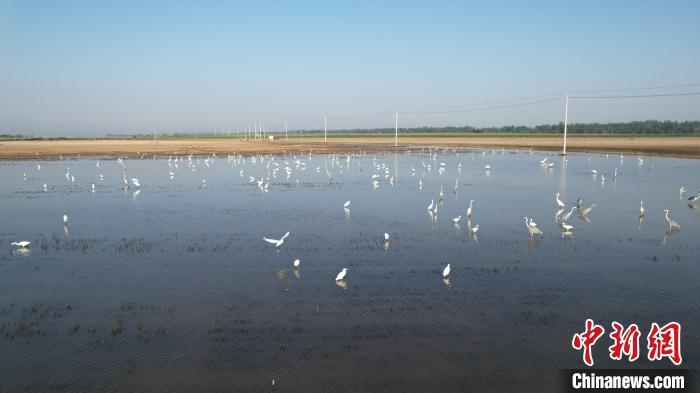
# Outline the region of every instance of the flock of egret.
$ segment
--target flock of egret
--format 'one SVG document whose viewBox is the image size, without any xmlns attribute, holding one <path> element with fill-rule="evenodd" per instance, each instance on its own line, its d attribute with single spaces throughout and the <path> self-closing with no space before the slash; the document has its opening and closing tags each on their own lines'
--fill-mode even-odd
<svg viewBox="0 0 700 393">
<path fill-rule="evenodd" d="M 578 198 L 575 204 L 569 208 L 562 198 L 558 191 L 554 196 L 556 210 L 555 221 L 562 230 L 562 236 L 571 236 L 575 227 L 567 222 L 574 212 L 578 211 L 581 219 L 590 223 L 588 216 L 596 205 L 596 203 L 584 208 L 582 198 Z M 269 192 L 271 180 L 276 177 L 281 165 L 274 156 L 254 156 L 246 157 L 234 154 L 228 156 L 229 165 L 242 167 L 248 159 L 253 166 L 259 162 L 262 166 L 267 157 L 267 178 L 263 177 L 258 179 L 250 175 L 249 183 L 255 184 L 263 192 Z M 202 163 L 208 168 L 217 157 L 215 153 L 208 158 L 192 156 L 168 157 L 169 177 L 172 181 L 180 169 L 179 165 L 186 161 L 189 168 L 194 174 Z M 394 177 L 389 167 L 385 164 L 377 164 L 376 157 L 372 162 L 372 169 L 378 172 L 373 174 L 370 179 L 373 189 L 378 188 L 383 175 L 385 181 L 393 185 Z M 282 159 L 288 181 L 294 170 L 305 171 L 307 164 L 303 153 Z M 467 221 L 470 235 L 476 239 L 479 228 L 478 224 L 472 225 L 471 219 L 474 211 L 474 202 L 472 198 L 463 214 L 451 219 L 457 227 L 463 218 Z M 127 178 L 126 165 L 121 157 L 116 162 L 121 166 L 124 189 L 135 188 L 134 199 L 139 194 L 142 185 L 138 177 Z M 426 209 L 432 219 L 437 221 L 438 207 L 444 205 L 445 199 L 444 186 L 441 185 L 437 198 L 431 199 Z M 533 218 L 525 216 L 524 222 L 531 237 L 544 235 Z M 287 232 L 278 239 L 263 237 L 264 241 L 275 246 L 279 250 L 291 233 Z M 669 209 L 663 209 L 670 231 L 681 230 L 680 224 L 669 216 Z M 31 245 L 30 241 L 23 240 L 10 243 L 15 247 L 26 249 Z M 342 174 L 343 167 L 340 163 L 337 155 L 331 155 L 332 170 L 337 162 L 338 169 Z M 344 281 L 349 268 L 344 268 L 336 275 L 336 282 Z M 543 169 L 550 169 L 555 166 L 545 158 L 538 162 Z M 75 178 L 69 167 L 65 174 L 66 182 L 75 183 Z M 646 214 L 644 202 L 640 200 L 639 217 L 641 221 Z M 700 192 L 688 198 L 689 204 L 693 205 L 700 200 Z M 444 279 L 449 280 L 451 266 L 447 264 L 442 273 Z M 63 214 L 64 231 L 68 233 L 69 214 Z M 390 237 L 389 233 L 384 233 L 384 248 L 389 249 Z M 351 201 L 347 200 L 342 206 L 346 214 L 350 213 Z M 440 162 L 438 172 L 444 175 L 447 164 Z M 330 182 L 334 176 L 326 164 L 325 172 Z M 595 176 L 600 175 L 604 183 L 604 175 L 595 169 L 589 172 Z M 432 168 L 430 163 L 423 162 L 423 169 L 428 172 Z M 348 154 L 346 158 L 346 168 L 349 168 L 352 155 Z M 433 160 L 437 158 L 437 152 L 430 149 L 430 156 Z M 299 268 L 300 260 L 296 258 L 293 262 L 293 268 Z M 685 187 L 681 186 L 678 191 L 680 197 L 686 192 Z M 418 178 L 418 189 L 423 190 L 423 180 Z M 492 166 L 486 164 L 483 169 L 489 174 Z M 455 181 L 454 192 L 459 188 L 459 176 Z M 613 179 L 618 176 L 617 167 L 612 173 Z M 457 163 L 457 170 L 461 174 L 462 163 Z M 95 184 L 91 182 L 90 191 L 95 193 Z M 321 174 L 321 167 L 315 167 L 315 172 Z M 206 179 L 202 178 L 202 188 L 206 187 Z M 240 169 L 239 176 L 244 177 L 244 169 Z M 101 171 L 98 175 L 101 182 L 104 178 Z M 41 164 L 36 164 L 37 172 L 41 170 Z M 96 168 L 101 168 L 100 161 L 96 161 Z M 411 167 L 412 176 L 417 171 Z M 42 188 L 47 191 L 46 181 Z M 23 178 L 28 179 L 25 171 Z M 644 162 L 639 158 L 640 165 Z M 620 156 L 621 161 L 625 158 Z"/>
</svg>

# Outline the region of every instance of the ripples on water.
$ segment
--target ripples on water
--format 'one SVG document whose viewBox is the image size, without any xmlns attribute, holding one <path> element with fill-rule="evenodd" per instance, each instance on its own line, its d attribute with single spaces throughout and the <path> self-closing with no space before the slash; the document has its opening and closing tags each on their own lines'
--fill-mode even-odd
<svg viewBox="0 0 700 393">
<path fill-rule="evenodd" d="M 169 167 L 167 158 L 124 158 L 125 176 L 140 178 L 141 190 L 123 188 L 123 167 L 112 157 L 0 162 L 0 365 L 0 391 L 147 391 L 162 392 L 269 391 L 550 391 L 560 388 L 558 369 L 582 367 L 581 355 L 570 347 L 571 337 L 590 317 L 607 328 L 612 320 L 638 324 L 645 334 L 650 323 L 677 320 L 683 324 L 684 367 L 698 368 L 700 309 L 698 303 L 700 208 L 692 210 L 676 191 L 683 183 L 691 194 L 698 190 L 700 160 L 646 157 L 642 164 L 633 156 L 570 154 L 566 165 L 556 154 L 521 151 L 440 150 L 436 157 L 416 148 L 411 154 L 310 156 L 236 157 L 179 157 L 178 169 Z M 585 221 L 575 212 L 567 222 L 574 226 L 573 236 L 563 237 L 554 219 L 556 191 L 569 206 L 582 196 L 585 206 L 596 205 Z M 664 367 L 665 362 L 614 363 L 607 358 L 607 341 L 593 347 L 597 367 Z M 478 238 L 471 237 L 464 216 L 470 198 L 475 200 L 472 225 L 479 224 Z M 545 235 L 531 240 L 521 217 L 533 217 Z M 425 210 L 431 199 L 437 200 L 441 185 L 446 195 L 435 220 Z M 684 229 L 668 235 L 662 209 L 667 208 Z M 287 231 L 292 232 L 278 252 L 261 237 L 279 238 Z M 10 241 L 31 240 L 31 251 L 12 250 Z M 343 287 L 333 281 L 343 266 L 350 269 Z M 248 180 L 270 178 L 267 193 Z M 442 280 L 441 271 L 448 262 L 453 268 L 448 284 Z M 639 201 L 644 199 L 647 215 L 643 223 L 638 222 Z M 543 170 L 538 162 L 546 156 L 556 166 Z M 352 201 L 349 215 L 342 208 L 346 200 Z M 65 212 L 71 220 L 65 229 L 61 218 Z M 451 222 L 460 213 L 463 217 L 459 227 Z M 392 235 L 386 250 L 382 233 Z M 292 269 L 292 260 L 301 259 L 300 269 Z M 373 174 L 379 175 L 376 190 L 371 181 Z M 64 177 L 69 168 L 74 183 Z"/>
</svg>

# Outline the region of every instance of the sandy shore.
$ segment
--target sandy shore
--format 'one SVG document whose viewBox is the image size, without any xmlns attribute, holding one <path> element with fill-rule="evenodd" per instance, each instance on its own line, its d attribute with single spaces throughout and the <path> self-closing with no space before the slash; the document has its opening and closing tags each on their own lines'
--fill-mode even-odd
<svg viewBox="0 0 700 393">
<path fill-rule="evenodd" d="M 393 138 L 339 138 L 329 138 L 326 144 L 322 138 L 311 138 L 269 141 L 242 141 L 235 139 L 183 139 L 154 141 L 150 140 L 113 140 L 4 141 L 0 143 L 0 159 L 50 158 L 60 156 L 84 155 L 195 154 L 215 153 L 219 154 L 238 153 L 243 154 L 262 153 L 309 152 L 351 152 L 394 151 Z M 700 157 L 700 137 L 573 137 L 568 139 L 568 151 L 616 152 L 691 157 Z M 516 148 L 557 151 L 561 149 L 562 139 L 558 137 L 411 137 L 407 136 L 399 139 L 399 151 L 422 146 L 481 147 Z"/>
</svg>

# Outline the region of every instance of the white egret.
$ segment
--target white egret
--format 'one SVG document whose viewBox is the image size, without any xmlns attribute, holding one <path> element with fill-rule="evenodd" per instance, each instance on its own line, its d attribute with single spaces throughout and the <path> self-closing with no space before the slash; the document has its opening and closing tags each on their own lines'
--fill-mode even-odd
<svg viewBox="0 0 700 393">
<path fill-rule="evenodd" d="M 26 248 L 32 243 L 29 241 L 21 241 L 17 242 L 12 242 L 11 245 L 20 247 L 21 248 Z"/>
<path fill-rule="evenodd" d="M 387 233 L 384 233 L 384 237 L 385 241 L 389 241 L 390 237 L 391 236 Z"/>
<path fill-rule="evenodd" d="M 449 275 L 451 270 L 449 262 L 446 267 L 444 269 L 442 274 L 443 276 L 443 278 L 447 278 Z"/>
<path fill-rule="evenodd" d="M 597 206 L 595 203 L 589 207 L 582 210 L 581 213 L 582 216 L 587 216 L 593 208 Z"/>
<path fill-rule="evenodd" d="M 428 206 L 427 209 L 428 211 L 432 211 L 434 204 L 434 200 L 431 200 L 431 202 Z"/>
<path fill-rule="evenodd" d="M 462 216 L 460 214 L 458 217 L 455 217 L 451 220 L 456 224 L 460 221 Z"/>
<path fill-rule="evenodd" d="M 63 220 L 64 224 L 67 224 L 68 223 L 68 219 L 69 219 L 67 214 L 64 214 L 63 216 Z"/>
<path fill-rule="evenodd" d="M 471 233 L 474 235 L 476 235 L 479 229 L 479 224 L 478 224 L 473 227 L 472 226 Z"/>
<path fill-rule="evenodd" d="M 138 178 L 132 178 L 131 180 L 133 185 L 136 187 L 141 187 L 141 186 L 140 182 Z"/>
<path fill-rule="evenodd" d="M 639 217 L 641 217 L 645 216 L 644 202 L 642 201 L 640 201 L 640 204 Z"/>
<path fill-rule="evenodd" d="M 559 199 L 560 194 L 558 191 L 555 195 L 556 203 L 558 207 L 563 209 L 565 206 L 565 204 Z"/>
<path fill-rule="evenodd" d="M 540 235 L 544 234 L 536 227 L 537 225 L 531 218 L 528 222 L 528 217 L 523 217 L 526 225 L 528 229 L 530 236 Z"/>
<path fill-rule="evenodd" d="M 564 232 L 570 232 L 572 231 L 574 227 L 571 225 L 564 222 L 563 222 L 559 224 L 561 225 L 560 226 Z"/>
<path fill-rule="evenodd" d="M 299 259 L 295 259 L 293 262 L 293 266 L 296 268 L 298 268 L 300 265 L 300 261 Z"/>
<path fill-rule="evenodd" d="M 680 230 L 681 226 L 680 227 L 679 223 L 669 216 L 669 211 L 668 209 L 664 209 L 665 217 L 669 225 L 669 231 Z"/>
<path fill-rule="evenodd" d="M 562 222 L 564 222 L 568 220 L 568 218 L 572 215 L 573 211 L 577 209 L 575 206 L 573 206 L 570 211 L 561 215 L 560 220 Z"/>
<path fill-rule="evenodd" d="M 487 172 L 488 171 L 491 169 L 491 166 L 489 165 L 485 165 L 484 168 Z"/>
<path fill-rule="evenodd" d="M 278 248 L 284 243 L 285 239 L 289 236 L 290 232 L 287 232 L 282 238 L 278 240 L 269 238 L 263 237 L 263 240 L 269 243 L 274 244 L 276 248 Z"/>
<path fill-rule="evenodd" d="M 537 222 L 536 224 L 532 218 L 529 218 L 528 226 L 529 224 L 529 226 L 534 228 L 537 227 Z"/>
<path fill-rule="evenodd" d="M 351 204 L 351 201 L 349 200 L 345 202 L 343 206 L 345 207 L 343 208 L 349 208 Z"/>
<path fill-rule="evenodd" d="M 345 277 L 347 273 L 347 268 L 343 268 L 338 274 L 335 279 L 335 281 L 340 281 L 344 280 Z"/>
<path fill-rule="evenodd" d="M 469 219 L 470 218 L 472 214 L 472 209 L 474 200 L 470 200 L 470 203 L 466 213 L 466 215 Z"/>
</svg>

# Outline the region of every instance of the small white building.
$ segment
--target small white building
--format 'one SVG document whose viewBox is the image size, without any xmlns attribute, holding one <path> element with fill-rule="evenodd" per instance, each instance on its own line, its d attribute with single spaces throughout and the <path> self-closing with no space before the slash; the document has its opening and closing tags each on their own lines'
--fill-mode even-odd
<svg viewBox="0 0 700 393">
<path fill-rule="evenodd" d="M 268 137 L 269 141 L 274 141 L 274 137 L 273 135 L 269 135 Z"/>
</svg>

